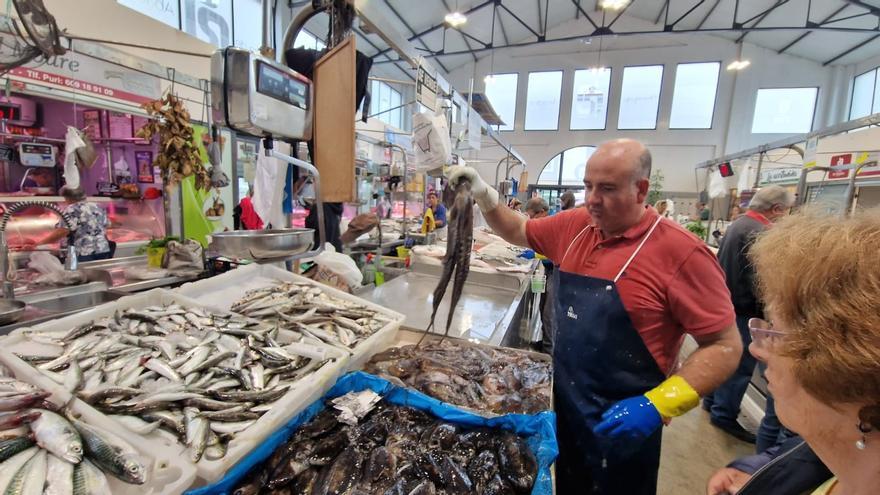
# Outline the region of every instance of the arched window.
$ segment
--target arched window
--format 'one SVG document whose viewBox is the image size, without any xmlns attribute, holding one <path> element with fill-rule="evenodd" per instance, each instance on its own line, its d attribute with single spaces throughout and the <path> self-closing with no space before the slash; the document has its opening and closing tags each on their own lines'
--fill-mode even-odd
<svg viewBox="0 0 880 495">
<path fill-rule="evenodd" d="M 595 150 L 595 146 L 578 146 L 563 151 L 556 155 L 545 165 L 538 178 L 537 185 L 542 186 L 583 186 L 583 181 L 585 172 L 586 162 Z"/>
</svg>

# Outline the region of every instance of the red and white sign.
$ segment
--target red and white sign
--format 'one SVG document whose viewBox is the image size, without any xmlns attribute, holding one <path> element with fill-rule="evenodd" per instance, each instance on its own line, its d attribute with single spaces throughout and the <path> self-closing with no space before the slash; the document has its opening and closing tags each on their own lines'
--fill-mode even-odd
<svg viewBox="0 0 880 495">
<path fill-rule="evenodd" d="M 72 51 L 62 55 L 52 57 L 44 61 L 32 62 L 9 71 L 9 77 L 15 84 L 22 85 L 31 84 L 55 88 L 82 94 L 87 94 L 103 98 L 138 104 L 161 97 L 161 82 L 157 77 L 139 72 L 120 65 Z"/>
<path fill-rule="evenodd" d="M 852 154 L 846 154 L 844 155 L 835 155 L 831 157 L 830 164 L 832 168 L 851 164 Z M 829 172 L 828 177 L 830 179 L 836 179 L 845 178 L 849 176 L 850 170 L 840 170 L 838 171 L 833 171 Z"/>
<path fill-rule="evenodd" d="M 69 90 L 87 93 L 102 97 L 119 99 L 139 104 L 152 100 L 152 98 L 139 95 L 122 90 L 109 87 L 57 74 L 48 73 L 40 70 L 23 67 L 19 67 L 11 70 L 10 75 L 25 79 L 36 81 L 44 85 L 54 86 Z"/>
</svg>

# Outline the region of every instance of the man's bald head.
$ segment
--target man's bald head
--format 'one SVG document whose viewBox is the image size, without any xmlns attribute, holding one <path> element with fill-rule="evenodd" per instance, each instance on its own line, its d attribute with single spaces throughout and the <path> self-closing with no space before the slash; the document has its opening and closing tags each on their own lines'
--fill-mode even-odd
<svg viewBox="0 0 880 495">
<path fill-rule="evenodd" d="M 650 178 L 652 165 L 652 157 L 650 151 L 640 142 L 633 139 L 624 138 L 608 141 L 600 145 L 593 154 L 588 162 L 592 162 L 594 157 L 598 154 L 600 159 L 608 160 L 616 164 L 622 172 L 625 170 L 629 170 L 633 181 Z"/>
<path fill-rule="evenodd" d="M 618 235 L 639 222 L 645 211 L 644 202 L 647 196 L 651 171 L 651 154 L 642 143 L 631 139 L 616 139 L 602 144 L 591 156 L 587 164 L 584 183 L 587 194 L 587 206 L 592 219 L 605 235 Z"/>
</svg>

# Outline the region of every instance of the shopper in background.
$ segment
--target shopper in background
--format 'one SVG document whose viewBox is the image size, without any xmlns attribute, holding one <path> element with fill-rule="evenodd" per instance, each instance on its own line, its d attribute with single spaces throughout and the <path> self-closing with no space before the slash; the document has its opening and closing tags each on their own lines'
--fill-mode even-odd
<svg viewBox="0 0 880 495">
<path fill-rule="evenodd" d="M 446 226 L 447 218 L 447 209 L 439 199 L 438 194 L 432 191 L 428 195 L 428 207 L 432 212 L 436 228 L 441 228 Z"/>
<path fill-rule="evenodd" d="M 565 191 L 560 197 L 560 207 L 562 211 L 568 210 L 574 208 L 576 200 L 573 192 L 569 191 Z"/>
<path fill-rule="evenodd" d="M 65 214 L 70 224 L 70 230 L 59 223 L 53 231 L 42 239 L 36 242 L 37 245 L 44 244 L 52 244 L 57 241 L 61 241 L 62 252 L 68 243 L 67 239 L 72 232 L 73 241 L 78 261 L 87 261 L 107 259 L 112 258 L 115 244 L 108 240 L 106 230 L 111 225 L 105 210 L 93 203 L 86 201 L 86 194 L 82 188 L 72 188 L 64 187 L 61 191 L 63 197 L 68 205 L 65 209 Z"/>
<path fill-rule="evenodd" d="M 787 214 L 794 203 L 793 195 L 780 186 L 773 185 L 760 189 L 750 201 L 748 211 L 729 226 L 721 242 L 718 254 L 719 263 L 724 271 L 736 314 L 737 325 L 745 349 L 751 341 L 749 334 L 748 321 L 752 318 L 764 318 L 763 308 L 756 293 L 754 268 L 748 257 L 750 247 L 757 235 Z M 710 412 L 710 420 L 713 425 L 741 440 L 755 444 L 756 436 L 743 428 L 737 421 L 742 400 L 756 366 L 756 360 L 751 354 L 743 352 L 737 371 L 723 384 L 703 399 L 703 407 Z M 774 431 L 771 438 L 765 438 L 757 447 L 757 451 L 761 452 L 776 444 L 778 431 Z"/>
<path fill-rule="evenodd" d="M 242 199 L 234 211 L 234 217 L 238 217 L 238 225 L 235 226 L 236 230 L 259 230 L 263 228 L 263 222 L 257 213 L 253 205 L 252 199 L 254 191 L 253 187 L 249 185 L 247 196 Z"/>
<path fill-rule="evenodd" d="M 749 323 L 752 338 L 751 353 L 766 366 L 766 377 L 776 402 L 776 411 L 783 424 L 799 433 L 834 476 L 813 491 L 812 495 L 876 495 L 880 483 L 880 318 L 875 302 L 880 298 L 880 265 L 875 258 L 880 241 L 880 210 L 859 213 L 849 219 L 807 212 L 786 218 L 758 238 L 751 250 L 761 296 L 772 324 L 756 319 Z M 793 464 L 788 476 L 799 476 L 801 467 Z M 754 475 L 753 482 L 761 481 L 766 469 Z M 775 487 L 763 493 L 779 494 Z"/>
<path fill-rule="evenodd" d="M 655 495 L 663 423 L 699 405 L 699 397 L 723 383 L 736 367 L 742 348 L 729 295 L 719 265 L 708 247 L 675 222 L 660 217 L 652 206 L 646 206 L 652 157 L 644 145 L 634 140 L 622 139 L 603 143 L 588 160 L 585 176 L 587 206 L 540 219 L 528 220 L 499 205 L 499 195 L 470 167 L 453 167 L 450 172 L 451 185 L 463 177 L 471 181 L 473 196 L 493 230 L 508 242 L 529 247 L 553 260 L 558 267 L 555 279 L 554 394 L 560 454 L 556 466 L 558 494 Z M 685 332 L 693 336 L 699 348 L 679 367 L 678 354 Z"/>
<path fill-rule="evenodd" d="M 540 305 L 542 328 L 542 333 L 541 350 L 545 353 L 552 355 L 554 334 L 554 308 L 555 302 L 548 302 L 554 299 L 553 283 L 548 282 L 552 280 L 554 267 L 553 262 L 542 255 L 541 260 L 546 281 L 544 294 L 540 301 Z M 546 200 L 539 196 L 531 198 L 526 204 L 525 212 L 530 219 L 537 219 L 549 216 L 549 206 Z"/>
<path fill-rule="evenodd" d="M 549 208 L 547 201 L 540 197 L 531 198 L 526 204 L 525 212 L 530 219 L 542 218 L 548 216 Z"/>
</svg>

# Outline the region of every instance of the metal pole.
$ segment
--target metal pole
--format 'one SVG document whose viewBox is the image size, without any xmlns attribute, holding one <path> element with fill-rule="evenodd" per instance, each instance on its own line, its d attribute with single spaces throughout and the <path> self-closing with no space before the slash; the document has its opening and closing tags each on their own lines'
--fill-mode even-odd
<svg viewBox="0 0 880 495">
<path fill-rule="evenodd" d="M 760 177 L 764 155 L 763 151 L 759 155 L 758 165 L 757 168 L 756 175 L 753 187 L 753 189 L 758 189 L 759 185 Z"/>
<path fill-rule="evenodd" d="M 275 59 L 275 52 L 273 46 L 273 14 L 272 10 L 273 4 L 272 0 L 262 0 L 262 46 L 259 52 L 264 56 L 271 59 Z"/>
</svg>

